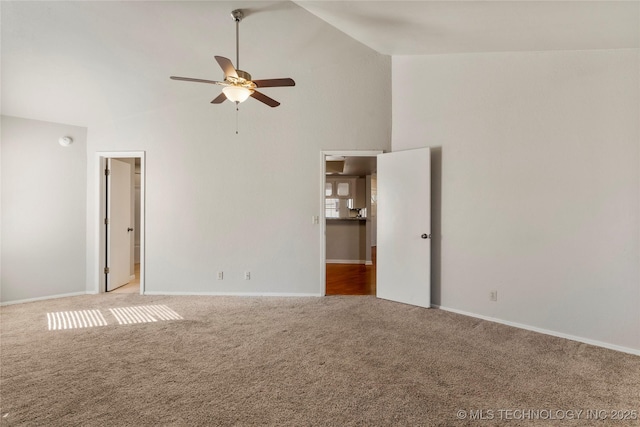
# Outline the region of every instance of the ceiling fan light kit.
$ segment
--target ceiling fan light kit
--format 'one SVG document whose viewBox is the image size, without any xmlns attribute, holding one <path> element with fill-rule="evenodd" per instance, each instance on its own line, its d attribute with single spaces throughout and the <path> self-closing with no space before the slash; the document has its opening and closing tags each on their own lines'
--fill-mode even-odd
<svg viewBox="0 0 640 427">
<path fill-rule="evenodd" d="M 248 99 L 252 92 L 251 90 L 241 86 L 227 86 L 222 89 L 222 91 L 228 100 L 234 102 L 239 103 L 243 102 Z"/>
<path fill-rule="evenodd" d="M 256 90 L 256 88 L 271 87 L 278 87 L 295 86 L 294 80 L 290 78 L 286 78 L 259 80 L 252 80 L 251 76 L 248 72 L 238 69 L 239 65 L 239 24 L 245 15 L 240 8 L 231 12 L 231 16 L 236 24 L 236 66 L 234 67 L 232 63 L 228 58 L 220 56 L 215 56 L 216 60 L 223 71 L 225 76 L 224 81 L 218 81 L 184 77 L 172 76 L 169 78 L 177 80 L 213 84 L 223 86 L 222 93 L 210 103 L 220 104 L 226 99 L 237 104 L 241 103 L 251 97 L 271 107 L 278 107 L 280 103 Z"/>
</svg>

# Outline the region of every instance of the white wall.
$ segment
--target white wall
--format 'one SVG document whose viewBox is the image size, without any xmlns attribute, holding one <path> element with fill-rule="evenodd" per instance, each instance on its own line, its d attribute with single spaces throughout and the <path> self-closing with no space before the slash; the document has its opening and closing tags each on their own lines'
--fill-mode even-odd
<svg viewBox="0 0 640 427">
<path fill-rule="evenodd" d="M 95 250 L 95 189 L 98 174 L 95 151 L 146 150 L 146 293 L 201 293 L 320 294 L 324 289 L 321 278 L 320 225 L 311 223 L 312 216 L 321 215 L 321 150 L 390 150 L 391 126 L 391 59 L 362 45 L 300 8 L 294 20 L 277 21 L 283 42 L 291 43 L 290 34 L 296 33 L 299 41 L 310 40 L 295 58 L 273 58 L 273 62 L 280 65 L 281 75 L 267 75 L 263 77 L 293 77 L 296 87 L 265 89 L 264 93 L 281 101 L 281 107 L 270 108 L 252 99 L 240 105 L 238 116 L 232 104 L 212 105 L 208 102 L 219 94 L 219 87 L 203 85 L 204 97 L 163 106 L 153 111 L 113 123 L 92 126 L 89 131 L 88 152 L 88 253 L 87 290 L 95 290 L 97 277 Z M 251 281 L 244 280 L 243 271 L 251 271 Z M 259 69 L 250 68 L 253 75 L 263 76 Z M 224 280 L 217 280 L 217 271 L 224 271 Z M 240 132 L 236 135 L 236 117 Z"/>
<path fill-rule="evenodd" d="M 68 125 L 3 116 L 1 120 L 2 186 L 1 273 L 0 302 L 14 302 L 51 296 L 85 292 L 86 224 L 86 129 Z M 70 136 L 75 140 L 72 145 L 63 148 L 57 141 L 62 136 Z"/>
<path fill-rule="evenodd" d="M 640 54 L 637 49 L 445 55 L 393 58 L 393 152 L 423 146 L 436 147 L 438 157 L 434 166 L 434 234 L 435 270 L 432 300 L 441 306 L 632 349 L 640 349 L 639 202 L 640 190 L 639 156 Z M 489 290 L 498 290 L 498 302 L 489 302 Z"/>
</svg>

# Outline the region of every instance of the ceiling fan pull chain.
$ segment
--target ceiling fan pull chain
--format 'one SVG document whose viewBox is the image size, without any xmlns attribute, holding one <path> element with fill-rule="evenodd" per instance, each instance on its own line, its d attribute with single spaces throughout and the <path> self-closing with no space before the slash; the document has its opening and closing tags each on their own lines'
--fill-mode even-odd
<svg viewBox="0 0 640 427">
<path fill-rule="evenodd" d="M 238 134 L 239 120 L 239 102 L 236 102 L 236 135 Z"/>
</svg>

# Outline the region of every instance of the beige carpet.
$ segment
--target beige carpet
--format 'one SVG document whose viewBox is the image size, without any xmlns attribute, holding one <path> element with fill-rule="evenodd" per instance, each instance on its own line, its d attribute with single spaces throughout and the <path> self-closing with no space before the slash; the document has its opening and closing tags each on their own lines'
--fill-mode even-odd
<svg viewBox="0 0 640 427">
<path fill-rule="evenodd" d="M 613 416 L 637 418 L 640 407 L 640 357 L 436 310 L 416 308 L 368 297 L 286 298 L 214 297 L 172 297 L 121 294 L 75 297 L 1 307 L 0 312 L 0 425 L 84 426 L 202 426 L 206 425 L 343 426 L 465 426 L 521 425 L 530 426 L 640 425 L 638 419 L 612 420 Z M 107 325 L 49 331 L 52 313 L 97 309 Z M 182 316 L 183 320 L 163 320 L 150 309 L 136 314 L 125 307 L 164 306 Z M 128 312 L 142 323 L 120 324 L 110 308 Z"/>
</svg>

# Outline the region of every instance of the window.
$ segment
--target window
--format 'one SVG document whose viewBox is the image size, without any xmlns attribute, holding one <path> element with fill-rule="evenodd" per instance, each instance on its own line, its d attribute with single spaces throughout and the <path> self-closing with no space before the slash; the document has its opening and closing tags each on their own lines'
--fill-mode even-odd
<svg viewBox="0 0 640 427">
<path fill-rule="evenodd" d="M 340 199 L 334 198 L 326 198 L 325 201 L 325 217 L 328 218 L 338 218 L 340 217 L 339 204 Z"/>
</svg>

